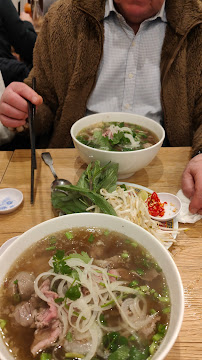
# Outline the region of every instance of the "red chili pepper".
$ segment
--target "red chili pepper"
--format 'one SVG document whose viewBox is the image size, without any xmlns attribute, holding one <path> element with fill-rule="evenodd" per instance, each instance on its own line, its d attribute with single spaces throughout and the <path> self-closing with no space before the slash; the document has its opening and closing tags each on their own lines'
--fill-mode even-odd
<svg viewBox="0 0 202 360">
<path fill-rule="evenodd" d="M 148 198 L 146 201 L 150 215 L 157 217 L 157 216 L 162 217 L 165 213 L 164 205 L 167 202 L 161 203 L 159 198 L 156 192 L 153 192 Z"/>
</svg>

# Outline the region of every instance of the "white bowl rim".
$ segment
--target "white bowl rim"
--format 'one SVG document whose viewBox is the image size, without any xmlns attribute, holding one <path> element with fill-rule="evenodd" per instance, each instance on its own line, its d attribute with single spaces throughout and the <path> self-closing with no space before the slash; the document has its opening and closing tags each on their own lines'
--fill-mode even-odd
<svg viewBox="0 0 202 360">
<path fill-rule="evenodd" d="M 121 156 L 126 156 L 127 154 L 143 152 L 149 151 L 151 149 L 158 146 L 161 142 L 162 143 L 165 137 L 165 131 L 163 127 L 159 123 L 152 119 L 148 117 L 136 114 L 131 113 L 117 112 L 107 112 L 103 113 L 91 114 L 87 116 L 85 116 L 79 119 L 71 126 L 70 133 L 72 137 L 73 141 L 74 141 L 78 144 L 80 144 L 85 147 L 84 148 L 88 149 L 92 149 L 96 152 L 101 152 L 117 154 L 124 154 Z M 112 115 L 110 114 L 127 115 L 132 115 L 137 116 L 141 118 L 147 119 L 152 122 L 156 125 L 162 130 L 163 134 L 161 138 L 158 142 L 147 148 L 143 149 L 127 151 L 126 152 L 114 151 L 99 149 L 88 146 L 82 143 L 76 139 L 76 137 L 73 132 L 77 124 L 86 118 L 86 119 L 92 117 L 96 115 L 104 115 L 102 116 L 108 115 Z M 114 119 L 113 121 L 107 120 L 108 121 L 102 120 L 104 122 L 114 122 Z"/>
<path fill-rule="evenodd" d="M 178 320 L 175 325 L 174 334 L 172 332 L 172 337 L 168 340 L 166 345 L 162 351 L 161 349 L 161 345 L 152 358 L 152 360 L 163 360 L 170 350 L 175 342 L 180 330 L 182 324 L 184 312 L 184 294 L 182 281 L 180 276 L 179 271 L 173 259 L 168 250 L 151 234 L 144 229 L 137 225 L 127 220 L 118 217 L 114 217 L 119 223 L 122 223 L 121 228 L 131 227 L 135 228 L 144 234 L 148 237 L 152 238 L 154 243 L 156 243 L 172 265 L 175 272 L 176 279 L 178 283 L 178 291 L 180 295 L 180 313 L 178 313 Z M 23 244 L 24 246 L 21 254 L 26 250 L 32 245 L 44 237 L 49 235 L 55 231 L 47 232 L 46 236 L 42 236 L 38 239 L 30 242 L 32 243 L 26 246 L 26 242 L 24 240 L 29 237 L 33 231 L 38 232 L 44 225 L 58 222 L 62 224 L 62 220 L 69 219 L 69 224 L 71 224 L 71 218 L 78 218 L 78 214 L 71 214 L 55 218 L 50 219 L 43 222 L 27 230 L 24 234 L 20 235 L 16 241 L 11 244 L 0 256 L 0 261 L 8 255 L 14 252 L 15 248 L 20 248 L 17 245 Z M 84 220 L 90 218 L 90 217 L 97 218 L 103 217 L 103 221 L 106 220 L 104 223 L 107 223 L 107 220 L 112 220 L 112 216 L 110 215 L 98 213 L 80 213 Z M 0 277 L 0 286 L 6 274 L 9 270 L 6 270 L 2 276 L 3 271 L 1 272 Z M 67 229 L 68 228 L 84 227 L 85 225 L 79 225 L 75 226 L 67 225 Z M 15 259 L 11 263 L 8 268 L 16 261 L 20 254 L 15 255 Z M 8 359 L 1 354 L 1 347 L 0 350 L 0 355 L 3 356 L 2 360 L 6 360 Z M 104 225 L 99 228 L 106 228 L 111 225 Z M 65 230 L 65 226 L 59 230 L 55 232 Z M 163 344 L 167 336 L 165 336 L 161 344 Z M 99 227 L 91 224 L 85 226 L 90 226 Z M 113 231 L 121 231 L 113 228 L 112 232 Z M 15 359 L 12 356 L 11 358 L 13 360 Z M 140 243 L 141 246 L 146 247 Z M 161 350 L 160 354 L 157 353 Z M 149 252 L 151 251 L 146 248 Z M 135 241 L 139 241 L 135 239 Z M 4 340 L 0 340 L 0 342 Z"/>
</svg>

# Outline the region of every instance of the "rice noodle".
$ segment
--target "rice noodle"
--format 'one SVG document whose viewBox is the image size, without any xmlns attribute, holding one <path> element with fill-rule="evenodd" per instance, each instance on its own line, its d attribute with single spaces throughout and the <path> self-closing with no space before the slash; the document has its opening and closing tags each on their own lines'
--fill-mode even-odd
<svg viewBox="0 0 202 360">
<path fill-rule="evenodd" d="M 52 271 L 39 274 L 35 281 L 34 286 L 37 296 L 48 303 L 50 301 L 40 289 L 40 285 L 41 281 L 48 277 L 52 288 L 52 285 L 60 298 L 62 298 L 62 303 L 54 303 L 58 311 L 58 315 L 63 327 L 62 335 L 60 337 L 59 342 L 66 342 L 65 337 L 68 331 L 76 334 L 75 337 L 81 342 L 88 338 L 88 343 L 90 340 L 90 349 L 85 355 L 84 359 L 89 360 L 95 355 L 100 344 L 103 332 L 125 330 L 131 333 L 139 330 L 143 327 L 150 324 L 155 315 L 147 315 L 147 305 L 143 296 L 136 290 L 127 286 L 126 282 L 117 279 L 112 282 L 111 277 L 107 269 L 94 265 L 92 259 L 86 264 L 82 259 L 65 257 L 64 262 L 79 274 L 79 281 L 67 275 L 57 274 Z M 100 314 L 116 306 L 121 318 L 125 321 L 121 321 L 115 326 L 104 326 L 100 321 Z M 86 291 L 80 293 L 80 297 L 75 300 L 65 297 L 66 289 L 77 284 Z M 134 297 L 123 300 L 126 294 Z M 48 262 L 53 265 L 53 258 Z"/>
</svg>

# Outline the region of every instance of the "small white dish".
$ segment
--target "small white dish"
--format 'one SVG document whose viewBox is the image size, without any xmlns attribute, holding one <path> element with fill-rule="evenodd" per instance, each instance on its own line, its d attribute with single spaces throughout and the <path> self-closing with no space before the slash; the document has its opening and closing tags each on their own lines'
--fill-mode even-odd
<svg viewBox="0 0 202 360">
<path fill-rule="evenodd" d="M 6 188 L 4 189 L 0 189 L 0 214 L 4 214 L 9 213 L 15 210 L 19 207 L 23 200 L 23 196 L 22 192 L 14 188 Z"/>
<path fill-rule="evenodd" d="M 159 221 L 164 222 L 174 219 L 179 213 L 181 209 L 182 205 L 180 199 L 176 196 L 170 193 L 157 193 L 161 203 L 166 203 L 164 204 L 165 214 L 161 217 L 157 217 L 151 216 L 152 219 Z"/>
</svg>

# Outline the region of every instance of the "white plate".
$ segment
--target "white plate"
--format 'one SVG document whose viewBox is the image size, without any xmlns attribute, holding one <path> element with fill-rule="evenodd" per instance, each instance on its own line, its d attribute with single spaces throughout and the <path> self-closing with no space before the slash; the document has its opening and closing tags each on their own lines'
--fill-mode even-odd
<svg viewBox="0 0 202 360">
<path fill-rule="evenodd" d="M 14 188 L 6 188 L 4 189 L 0 189 L 0 214 L 4 214 L 9 213 L 15 210 L 19 207 L 23 200 L 23 196 L 22 192 Z"/>
<path fill-rule="evenodd" d="M 146 187 L 142 186 L 138 184 L 131 183 L 125 182 L 117 182 L 117 185 L 125 184 L 127 188 L 129 186 L 130 186 L 134 188 L 136 193 L 138 194 L 141 190 L 145 190 L 148 194 L 152 194 L 154 191 Z M 176 217 L 174 218 L 166 221 L 162 221 L 162 219 L 158 220 L 161 224 L 162 227 L 169 229 L 177 230 L 178 228 L 178 222 Z M 168 249 L 172 246 L 173 242 L 172 240 L 170 241 L 168 241 L 165 246 L 166 246 L 167 250 Z M 178 234 L 173 234 L 172 236 L 174 240 L 176 239 L 177 235 Z M 156 218 L 155 219 L 156 221 Z"/>
<path fill-rule="evenodd" d="M 18 237 L 19 236 L 14 236 L 16 237 L 13 237 L 6 241 L 0 248 L 0 254 L 1 256 L 3 252 L 15 241 Z"/>
</svg>

